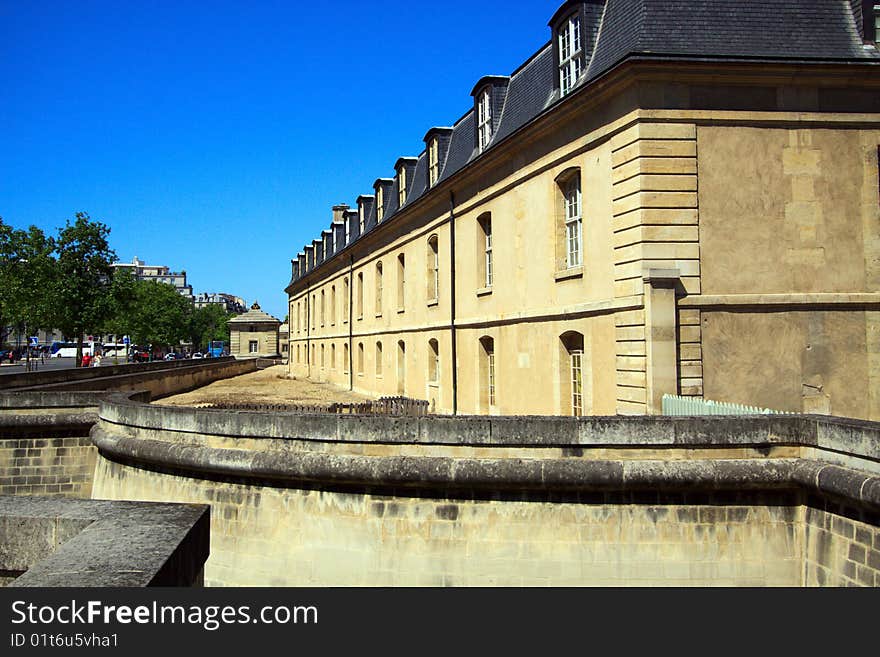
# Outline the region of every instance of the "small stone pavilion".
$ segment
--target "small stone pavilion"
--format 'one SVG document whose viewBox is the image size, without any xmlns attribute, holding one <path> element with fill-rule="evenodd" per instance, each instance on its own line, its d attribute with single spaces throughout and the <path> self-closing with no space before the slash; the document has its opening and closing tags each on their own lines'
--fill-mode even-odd
<svg viewBox="0 0 880 657">
<path fill-rule="evenodd" d="M 262 311 L 259 304 L 255 301 L 248 312 L 233 318 L 229 320 L 230 336 L 230 354 L 238 358 L 271 357 L 279 357 L 279 328 L 282 322 L 276 318 Z"/>
</svg>

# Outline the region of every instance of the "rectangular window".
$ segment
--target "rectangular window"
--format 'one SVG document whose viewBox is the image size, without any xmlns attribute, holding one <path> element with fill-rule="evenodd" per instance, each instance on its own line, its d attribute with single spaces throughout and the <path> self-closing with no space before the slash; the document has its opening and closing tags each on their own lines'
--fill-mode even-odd
<svg viewBox="0 0 880 657">
<path fill-rule="evenodd" d="M 376 203 L 377 223 L 382 222 L 384 215 L 384 196 L 383 189 L 380 185 L 376 191 Z"/>
<path fill-rule="evenodd" d="M 582 263 L 582 225 L 580 180 L 579 175 L 574 175 L 565 185 L 564 199 L 567 253 L 567 267 L 579 267 Z"/>
<path fill-rule="evenodd" d="M 398 207 L 402 207 L 406 201 L 407 193 L 407 186 L 406 169 L 403 165 L 398 172 Z"/>
<path fill-rule="evenodd" d="M 580 76 L 583 69 L 583 57 L 579 15 L 575 14 L 566 21 L 561 28 L 558 35 L 560 95 L 564 96 L 573 88 Z"/>
<path fill-rule="evenodd" d="M 249 353 L 258 353 L 258 341 L 254 340 L 250 340 L 252 341 L 249 341 Z"/>
<path fill-rule="evenodd" d="M 482 152 L 488 145 L 492 135 L 492 121 L 490 105 L 490 95 L 488 90 L 481 92 L 478 100 L 477 111 L 477 125 L 479 152 Z"/>
<path fill-rule="evenodd" d="M 359 234 L 363 235 L 365 231 L 365 212 L 364 203 L 360 204 L 358 209 L 359 217 Z"/>
<path fill-rule="evenodd" d="M 345 245 L 350 244 L 350 230 L 351 222 L 347 212 L 344 219 L 345 233 Z"/>
<path fill-rule="evenodd" d="M 439 141 L 437 138 L 433 138 L 429 145 L 429 185 L 432 186 L 436 184 L 439 176 Z"/>
</svg>

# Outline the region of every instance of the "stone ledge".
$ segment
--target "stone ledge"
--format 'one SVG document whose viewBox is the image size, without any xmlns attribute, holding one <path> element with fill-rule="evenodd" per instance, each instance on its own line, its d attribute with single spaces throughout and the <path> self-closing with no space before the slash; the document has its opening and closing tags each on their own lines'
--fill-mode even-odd
<svg viewBox="0 0 880 657">
<path fill-rule="evenodd" d="M 216 448 L 114 436 L 99 425 L 94 428 L 91 437 L 105 458 L 198 477 L 206 475 L 228 477 L 238 480 L 276 481 L 291 485 L 302 484 L 332 487 L 347 486 L 377 490 L 406 488 L 429 489 L 582 491 L 795 489 L 799 487 L 811 493 L 832 494 L 867 506 L 880 507 L 880 477 L 867 472 L 830 465 L 821 461 L 795 458 L 703 459 L 688 461 L 645 460 L 592 460 L 578 457 L 553 459 L 486 459 L 418 456 L 376 456 L 344 455 L 304 451 L 256 451 Z"/>
<path fill-rule="evenodd" d="M 14 531 L 19 540 L 11 542 L 11 552 L 0 552 L 3 570 L 28 570 L 6 586 L 49 587 L 59 586 L 94 587 L 190 586 L 200 584 L 202 570 L 209 553 L 210 508 L 205 505 L 48 498 L 21 496 L 0 496 L 0 516 L 7 531 Z M 30 537 L 42 546 L 21 536 L 31 528 Z"/>
</svg>

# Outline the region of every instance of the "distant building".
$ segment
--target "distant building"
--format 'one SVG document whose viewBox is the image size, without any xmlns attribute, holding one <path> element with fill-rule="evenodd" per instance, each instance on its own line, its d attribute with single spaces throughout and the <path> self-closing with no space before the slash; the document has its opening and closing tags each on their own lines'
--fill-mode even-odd
<svg viewBox="0 0 880 657">
<path fill-rule="evenodd" d="M 194 304 L 196 308 L 201 308 L 212 304 L 223 305 L 227 312 L 239 314 L 246 312 L 246 305 L 244 299 L 227 293 L 200 293 L 195 297 Z"/>
<path fill-rule="evenodd" d="M 169 267 L 161 265 L 148 265 L 135 256 L 131 263 L 117 263 L 112 266 L 121 269 L 130 269 L 138 280 L 148 280 L 165 283 L 172 285 L 176 288 L 181 295 L 192 301 L 194 300 L 192 286 L 187 284 L 186 275 L 186 271 L 176 272 L 172 272 Z"/>
<path fill-rule="evenodd" d="M 230 354 L 238 358 L 259 357 L 276 357 L 280 356 L 279 347 L 279 328 L 282 322 L 274 317 L 262 311 L 258 303 L 254 302 L 249 311 L 229 320 L 228 324 L 230 331 Z"/>
<path fill-rule="evenodd" d="M 283 323 L 279 329 L 279 349 L 281 357 L 285 359 L 289 358 L 289 323 Z"/>
</svg>

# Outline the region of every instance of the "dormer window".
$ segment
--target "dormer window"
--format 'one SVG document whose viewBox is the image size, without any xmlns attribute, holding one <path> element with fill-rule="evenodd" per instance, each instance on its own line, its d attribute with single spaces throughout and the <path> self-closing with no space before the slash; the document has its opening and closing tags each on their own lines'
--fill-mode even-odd
<svg viewBox="0 0 880 657">
<path fill-rule="evenodd" d="M 477 122 L 478 144 L 478 150 L 482 153 L 488 145 L 492 135 L 492 121 L 489 88 L 480 93 L 477 103 Z"/>
<path fill-rule="evenodd" d="M 359 234 L 363 235 L 365 231 L 365 222 L 366 220 L 364 204 L 362 202 L 359 206 L 358 210 L 359 230 Z"/>
<path fill-rule="evenodd" d="M 581 22 L 578 14 L 573 14 L 563 22 L 558 32 L 559 72 L 559 79 L 560 95 L 564 96 L 571 91 L 577 82 L 584 68 L 584 57 L 581 34 Z"/>
<path fill-rule="evenodd" d="M 384 215 L 384 191 L 381 185 L 376 188 L 376 204 L 377 223 L 382 222 Z"/>
<path fill-rule="evenodd" d="M 402 207 L 406 201 L 407 195 L 407 185 L 406 168 L 405 166 L 401 166 L 398 171 L 398 207 Z"/>
<path fill-rule="evenodd" d="M 429 142 L 428 152 L 429 174 L 429 186 L 434 186 L 439 178 L 439 141 L 437 137 L 435 137 Z"/>
</svg>

